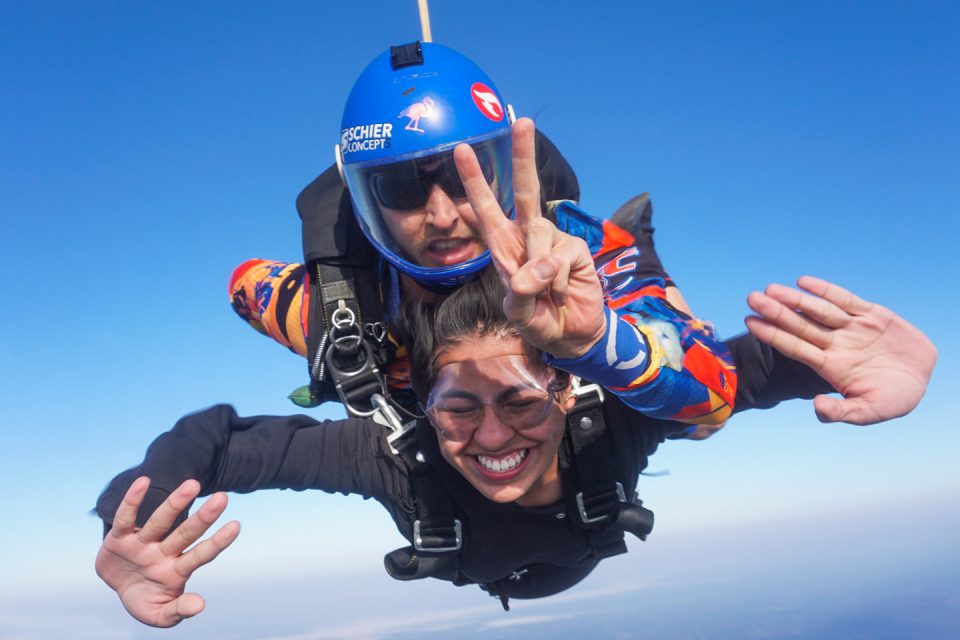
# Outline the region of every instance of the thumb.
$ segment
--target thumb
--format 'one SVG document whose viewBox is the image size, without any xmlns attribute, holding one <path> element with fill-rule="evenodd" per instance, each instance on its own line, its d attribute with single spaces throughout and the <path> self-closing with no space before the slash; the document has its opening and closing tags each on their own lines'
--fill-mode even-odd
<svg viewBox="0 0 960 640">
<path fill-rule="evenodd" d="M 508 292 L 504 302 L 504 311 L 510 321 L 523 325 L 528 324 L 535 312 L 537 297 L 550 291 L 552 281 L 557 272 L 557 267 L 550 258 L 544 257 L 525 264 L 511 277 Z"/>
<path fill-rule="evenodd" d="M 158 626 L 167 627 L 175 626 L 185 619 L 190 618 L 202 612 L 205 608 L 205 602 L 202 596 L 196 593 L 185 593 L 163 606 L 158 615 Z"/>
<path fill-rule="evenodd" d="M 824 423 L 843 422 L 856 425 L 870 425 L 879 421 L 874 411 L 870 410 L 867 404 L 861 398 L 853 398 L 847 399 L 820 395 L 814 398 L 814 407 L 818 420 Z"/>
</svg>

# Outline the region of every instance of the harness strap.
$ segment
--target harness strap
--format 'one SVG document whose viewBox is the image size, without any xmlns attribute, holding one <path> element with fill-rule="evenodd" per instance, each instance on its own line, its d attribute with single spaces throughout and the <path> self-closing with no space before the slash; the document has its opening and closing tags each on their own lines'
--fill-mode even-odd
<svg viewBox="0 0 960 640">
<path fill-rule="evenodd" d="M 310 288 L 307 341 L 311 399 L 317 404 L 329 400 L 339 399 L 353 415 L 368 416 L 376 412 L 370 397 L 375 393 L 386 395 L 386 384 L 381 368 L 392 359 L 393 354 L 383 322 L 364 323 L 363 316 L 378 318 L 382 316 L 378 287 L 370 270 L 345 264 L 313 261 L 308 269 Z"/>
<path fill-rule="evenodd" d="M 569 511 L 572 515 L 571 524 L 591 537 L 591 544 L 598 559 L 625 552 L 622 532 L 626 530 L 643 540 L 653 527 L 653 513 L 633 496 L 628 500 L 623 486 L 617 479 L 616 459 L 602 410 L 603 392 L 597 385 L 580 386 L 576 383 L 573 389 L 578 401 L 566 416 L 567 423 L 560 458 L 561 477 Z M 619 536 L 614 540 L 602 533 L 613 530 L 620 531 Z"/>
<path fill-rule="evenodd" d="M 452 500 L 437 471 L 422 458 L 413 429 L 392 444 L 408 470 L 416 513 L 412 531 L 413 545 L 398 549 L 385 555 L 384 562 L 388 574 L 398 580 L 410 580 L 434 577 L 451 581 L 458 585 L 471 583 L 459 572 L 459 556 L 463 540 L 463 529 L 461 521 L 456 515 Z"/>
</svg>

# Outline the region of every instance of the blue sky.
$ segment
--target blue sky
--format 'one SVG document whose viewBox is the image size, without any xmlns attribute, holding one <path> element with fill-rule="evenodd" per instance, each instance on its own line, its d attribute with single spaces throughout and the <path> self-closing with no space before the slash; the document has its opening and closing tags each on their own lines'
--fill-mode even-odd
<svg viewBox="0 0 960 640">
<path fill-rule="evenodd" d="M 690 536 L 707 545 L 715 530 L 799 520 L 829 531 L 836 516 L 871 509 L 894 513 L 920 498 L 954 504 L 960 484 L 956 452 L 960 447 L 949 390 L 960 383 L 949 319 L 958 315 L 956 237 L 960 226 L 960 84 L 959 10 L 950 2 L 515 3 L 495 0 L 474 6 L 434 0 L 431 7 L 435 40 L 466 52 L 487 71 L 520 115 L 533 115 L 577 168 L 586 209 L 603 216 L 640 191 L 652 192 L 660 255 L 695 310 L 727 337 L 741 331 L 749 291 L 809 273 L 829 278 L 897 311 L 929 333 L 941 355 L 928 395 L 914 415 L 869 429 L 817 423 L 807 402 L 742 416 L 705 443 L 670 443 L 655 455 L 651 469 L 670 469 L 671 475 L 644 481 L 644 498 L 659 516 L 655 538 Z M 110 476 L 139 460 L 149 440 L 187 412 L 218 402 L 233 402 L 243 414 L 293 412 L 285 394 L 304 381 L 304 363 L 234 319 L 224 292 L 230 269 L 251 256 L 297 260 L 301 251 L 295 194 L 330 163 L 344 99 L 356 75 L 381 49 L 419 36 L 415 1 L 346 3 L 0 2 L 0 251 L 11 268 L 5 283 L 0 372 L 5 441 L 0 451 L 0 503 L 5 514 L 0 543 L 9 552 L 0 593 L 48 594 L 50 590 L 99 589 L 101 603 L 112 598 L 91 573 L 100 527 L 86 512 Z M 229 513 L 243 522 L 245 531 L 208 580 L 248 585 L 251 600 L 260 581 L 349 570 L 377 572 L 382 553 L 400 543 L 378 506 L 340 497 L 271 493 L 235 499 Z M 930 508 L 907 523 L 890 523 L 889 552 L 941 526 Z M 642 574 L 648 547 L 638 547 L 618 564 Z M 13 609 L 0 604 L 0 637 L 14 633 Z M 452 589 L 465 606 L 491 604 L 476 593 Z M 790 547 L 818 558 L 801 531 Z M 128 624 L 115 602 L 108 603 L 109 624 Z M 333 541 L 334 552 L 318 549 L 318 539 Z M 717 546 L 717 555 L 749 552 Z"/>
</svg>

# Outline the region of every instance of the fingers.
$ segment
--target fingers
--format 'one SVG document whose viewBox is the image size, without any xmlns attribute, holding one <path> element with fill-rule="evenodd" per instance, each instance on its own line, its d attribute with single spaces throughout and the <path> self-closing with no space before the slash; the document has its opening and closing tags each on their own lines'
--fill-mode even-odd
<svg viewBox="0 0 960 640">
<path fill-rule="evenodd" d="M 533 262 L 542 258 L 549 257 L 553 252 L 555 242 L 559 233 L 554 225 L 548 220 L 541 217 L 533 220 L 525 226 L 526 256 L 528 262 Z"/>
<path fill-rule="evenodd" d="M 793 310 L 796 303 L 802 308 L 809 308 L 808 301 L 802 303 L 786 293 L 791 292 L 800 295 L 804 295 L 791 289 L 777 285 L 771 285 L 765 294 L 757 292 L 751 293 L 747 299 L 748 306 L 756 313 L 769 323 L 784 332 L 820 348 L 826 348 L 831 342 L 830 331 L 806 315 L 799 314 Z M 841 319 L 834 313 L 826 317 L 827 321 L 837 323 Z M 810 315 L 819 318 L 824 317 L 822 309 L 815 311 L 811 310 Z M 795 304 L 785 303 L 775 297 L 780 296 Z M 843 325 L 850 319 L 843 313 Z"/>
<path fill-rule="evenodd" d="M 508 220 L 504 214 L 495 195 L 487 182 L 473 149 L 469 144 L 459 144 L 454 151 L 454 159 L 469 202 L 477 216 L 481 232 L 485 235 L 500 227 L 508 225 Z"/>
<path fill-rule="evenodd" d="M 556 308 L 565 306 L 571 287 L 571 279 L 585 269 L 592 281 L 596 279 L 593 261 L 585 242 L 556 230 L 552 223 L 544 219 L 539 219 L 543 222 L 535 221 L 529 228 L 545 229 L 542 236 L 536 242 L 546 242 L 545 238 L 549 232 L 552 245 L 544 254 L 535 257 L 531 255 L 528 261 L 514 273 L 508 285 L 510 301 L 504 307 L 511 321 L 525 323 L 534 311 L 537 297 L 548 294 Z M 601 287 L 596 281 L 596 288 Z"/>
<path fill-rule="evenodd" d="M 473 148 L 466 144 L 459 144 L 454 151 L 454 159 L 471 206 L 477 217 L 476 225 L 491 255 L 494 265 L 504 278 L 508 278 L 517 270 L 525 258 L 525 252 L 522 235 L 513 228 L 513 224 L 504 214 L 497 199 L 486 180 L 480 167 Z M 475 225 L 470 223 L 472 229 Z"/>
<path fill-rule="evenodd" d="M 810 276 L 801 276 L 797 281 L 798 286 L 828 301 L 847 313 L 858 315 L 868 313 L 874 304 L 862 299 L 844 288 L 822 279 Z"/>
<path fill-rule="evenodd" d="M 137 535 L 144 542 L 151 542 L 160 541 L 168 532 L 179 514 L 184 511 L 199 494 L 201 485 L 195 480 L 186 480 L 175 490 L 164 501 L 151 516 Z"/>
<path fill-rule="evenodd" d="M 790 309 L 799 311 L 823 325 L 833 328 L 841 328 L 847 325 L 851 318 L 849 314 L 829 301 L 821 297 L 804 293 L 795 289 L 778 284 L 770 284 L 765 291 L 766 295 L 781 303 Z"/>
<path fill-rule="evenodd" d="M 108 535 L 116 537 L 132 533 L 136 527 L 136 519 L 139 508 L 150 485 L 150 479 L 145 476 L 141 476 L 136 479 L 127 490 L 121 503 L 118 507 L 114 518 L 112 527 Z"/>
<path fill-rule="evenodd" d="M 554 230 L 554 243 L 550 251 L 550 256 L 556 270 L 551 286 L 550 295 L 554 304 L 560 307 L 565 306 L 570 291 L 574 289 L 582 292 L 592 288 L 602 297 L 602 290 L 597 274 L 595 265 L 587 243 L 581 238 L 572 236 L 556 229 L 550 221 L 542 220 Z"/>
<path fill-rule="evenodd" d="M 528 262 L 514 274 L 510 280 L 507 295 L 504 301 L 504 311 L 508 319 L 522 328 L 526 326 L 534 315 L 536 309 L 537 299 L 540 294 L 549 290 L 554 279 L 558 272 L 558 268 L 554 261 L 549 258 L 542 258 L 536 261 Z"/>
<path fill-rule="evenodd" d="M 178 555 L 195 542 L 211 527 L 222 514 L 226 507 L 228 502 L 226 494 L 218 493 L 213 495 L 198 509 L 196 513 L 189 517 L 164 539 L 160 542 L 160 549 L 165 555 L 172 556 Z"/>
<path fill-rule="evenodd" d="M 557 268 L 556 272 L 551 283 L 551 288 L 550 292 L 551 300 L 556 307 L 565 307 L 570 289 L 571 265 L 570 261 L 561 256 L 554 256 L 554 264 Z"/>
<path fill-rule="evenodd" d="M 790 333 L 784 331 L 765 319 L 753 316 L 749 316 L 744 320 L 748 330 L 760 341 L 773 347 L 786 356 L 799 361 L 815 369 L 822 368 L 825 356 L 822 350 Z"/>
<path fill-rule="evenodd" d="M 218 555 L 235 541 L 240 532 L 240 523 L 232 520 L 219 529 L 214 535 L 198 544 L 180 557 L 177 563 L 177 570 L 184 578 L 188 578 L 198 568 L 214 560 Z"/>
<path fill-rule="evenodd" d="M 520 118 L 514 124 L 512 130 L 512 150 L 514 202 L 517 214 L 517 220 L 522 226 L 526 226 L 535 220 L 542 217 L 540 182 L 536 164 L 535 147 L 535 126 L 532 120 L 528 118 Z"/>
</svg>

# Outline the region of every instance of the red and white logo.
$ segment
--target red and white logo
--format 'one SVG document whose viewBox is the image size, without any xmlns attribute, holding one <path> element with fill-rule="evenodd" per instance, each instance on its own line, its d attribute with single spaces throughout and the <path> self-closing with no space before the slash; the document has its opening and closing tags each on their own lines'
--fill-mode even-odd
<svg viewBox="0 0 960 640">
<path fill-rule="evenodd" d="M 476 82 L 471 87 L 471 96 L 475 104 L 481 112 L 489 119 L 495 122 L 501 121 L 504 116 L 504 109 L 499 99 L 496 95 L 489 87 L 482 83 Z"/>
</svg>

